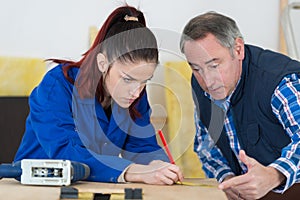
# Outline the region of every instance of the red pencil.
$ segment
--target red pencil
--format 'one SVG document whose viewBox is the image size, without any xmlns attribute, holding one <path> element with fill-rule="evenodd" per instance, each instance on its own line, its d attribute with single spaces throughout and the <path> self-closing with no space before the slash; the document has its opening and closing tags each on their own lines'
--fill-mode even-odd
<svg viewBox="0 0 300 200">
<path fill-rule="evenodd" d="M 175 164 L 174 160 L 168 147 L 168 145 L 164 136 L 162 130 L 158 130 L 158 133 L 162 142 L 166 152 L 171 164 Z"/>
</svg>

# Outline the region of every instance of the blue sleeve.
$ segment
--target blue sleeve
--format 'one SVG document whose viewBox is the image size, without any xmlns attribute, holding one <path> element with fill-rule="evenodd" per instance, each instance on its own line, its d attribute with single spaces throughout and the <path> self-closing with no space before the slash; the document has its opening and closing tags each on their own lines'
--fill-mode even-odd
<svg viewBox="0 0 300 200">
<path fill-rule="evenodd" d="M 202 163 L 202 168 L 208 178 L 215 178 L 220 182 L 222 182 L 226 176 L 230 175 L 234 175 L 226 159 L 223 155 L 221 151 L 215 144 L 213 140 L 210 136 L 207 128 L 206 128 L 198 117 L 197 113 L 195 110 L 194 115 L 196 130 L 196 134 L 194 144 L 194 150 L 197 154 Z"/>
<path fill-rule="evenodd" d="M 283 79 L 277 87 L 274 92 L 271 102 L 272 109 L 274 113 L 284 128 L 287 135 L 291 138 L 291 142 L 281 150 L 281 156 L 269 165 L 276 169 L 283 174 L 286 178 L 286 182 L 273 190 L 280 193 L 285 191 L 289 188 L 295 183 L 300 183 L 300 173 L 299 166 L 300 158 L 299 159 L 300 150 L 300 97 L 299 93 L 300 89 L 300 76 L 297 74 L 290 74 L 283 78 Z"/>
<path fill-rule="evenodd" d="M 127 159 L 132 160 L 137 163 L 142 164 L 147 164 L 154 160 L 161 160 L 169 162 L 169 160 L 163 149 L 158 145 L 156 137 L 156 133 L 150 121 L 151 110 L 148 101 L 146 92 L 141 98 L 139 102 L 136 106 L 137 109 L 141 115 L 141 116 L 131 121 L 131 126 L 129 130 L 128 137 L 124 148 L 123 157 Z"/>
<path fill-rule="evenodd" d="M 28 130 L 26 130 L 22 143 L 26 144 L 26 138 L 28 139 L 27 143 L 32 142 L 35 137 L 39 146 L 35 145 L 37 149 L 31 149 L 32 154 L 28 153 L 28 157 L 59 159 L 67 159 L 80 162 L 85 163 L 90 167 L 90 175 L 88 179 L 90 181 L 113 182 L 117 182 L 118 177 L 126 167 L 133 162 L 115 156 L 101 155 L 94 152 L 84 146 L 76 130 L 72 112 L 72 85 L 63 77 L 62 73 L 56 73 L 52 72 L 47 74 L 41 83 L 32 93 L 30 97 L 30 114 L 27 122 Z M 17 159 L 23 159 L 22 156 L 18 156 Z M 27 151 L 25 147 L 23 152 Z M 31 147 L 29 143 L 27 147 Z"/>
</svg>

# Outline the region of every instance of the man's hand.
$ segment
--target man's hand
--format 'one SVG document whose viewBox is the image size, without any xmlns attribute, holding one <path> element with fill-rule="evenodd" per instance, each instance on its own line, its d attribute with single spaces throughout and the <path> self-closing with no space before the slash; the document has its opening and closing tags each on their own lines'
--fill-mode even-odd
<svg viewBox="0 0 300 200">
<path fill-rule="evenodd" d="M 225 193 L 228 199 L 229 200 L 235 200 L 240 198 L 239 195 L 238 191 L 233 188 L 229 187 L 230 188 L 224 189 L 223 190 Z M 229 175 L 222 181 L 224 182 L 236 176 L 232 175 Z"/>
<path fill-rule="evenodd" d="M 234 177 L 221 183 L 218 188 L 222 189 L 227 194 L 229 190 L 233 197 L 241 199 L 257 199 L 262 197 L 266 195 L 270 191 L 274 188 L 278 186 L 284 181 L 285 177 L 279 171 L 272 167 L 267 167 L 262 165 L 254 159 L 246 155 L 245 151 L 241 150 L 239 154 L 240 160 L 247 166 L 248 170 L 246 174 Z"/>
<path fill-rule="evenodd" d="M 125 180 L 129 182 L 141 182 L 149 184 L 168 185 L 174 184 L 178 181 L 183 181 L 183 175 L 179 167 L 173 164 L 172 164 L 158 160 L 155 160 L 148 164 L 149 165 L 144 165 L 134 164 L 129 167 L 125 174 Z"/>
</svg>

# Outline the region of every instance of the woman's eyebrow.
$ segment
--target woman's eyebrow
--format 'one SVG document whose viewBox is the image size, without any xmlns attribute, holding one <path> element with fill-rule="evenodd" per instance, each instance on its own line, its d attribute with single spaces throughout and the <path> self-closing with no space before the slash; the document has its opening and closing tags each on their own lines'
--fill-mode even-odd
<svg viewBox="0 0 300 200">
<path fill-rule="evenodd" d="M 121 72 L 129 78 L 135 81 L 138 81 L 138 79 L 137 79 L 122 71 Z M 152 75 L 147 79 L 142 81 L 144 81 L 149 80 L 153 78 L 153 75 Z"/>
<path fill-rule="evenodd" d="M 129 78 L 133 80 L 137 81 L 137 79 L 122 71 L 121 72 Z"/>
</svg>

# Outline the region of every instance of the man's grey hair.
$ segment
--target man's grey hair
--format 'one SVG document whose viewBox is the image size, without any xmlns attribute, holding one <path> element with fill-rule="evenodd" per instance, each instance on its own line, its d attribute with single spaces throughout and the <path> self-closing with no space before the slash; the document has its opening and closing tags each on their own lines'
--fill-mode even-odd
<svg viewBox="0 0 300 200">
<path fill-rule="evenodd" d="M 201 39 L 205 38 L 209 33 L 215 36 L 220 44 L 224 47 L 228 48 L 233 56 L 233 52 L 235 45 L 235 39 L 240 38 L 243 40 L 243 37 L 235 21 L 228 17 L 218 13 L 212 11 L 201 15 L 197 16 L 190 20 L 184 28 L 182 36 L 181 35 L 180 46 L 181 52 L 184 53 L 184 45 L 186 41 Z"/>
</svg>

